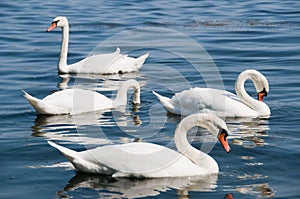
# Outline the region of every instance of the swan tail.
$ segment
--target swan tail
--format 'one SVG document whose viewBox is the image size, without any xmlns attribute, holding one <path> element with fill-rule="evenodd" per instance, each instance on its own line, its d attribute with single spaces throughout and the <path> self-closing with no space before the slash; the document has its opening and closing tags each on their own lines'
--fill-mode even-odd
<svg viewBox="0 0 300 199">
<path fill-rule="evenodd" d="M 50 145 L 55 148 L 63 154 L 73 165 L 77 170 L 82 172 L 96 174 L 106 174 L 110 175 L 114 173 L 116 171 L 115 170 L 97 161 L 100 161 L 98 160 L 94 160 L 98 162 L 95 162 L 97 163 L 86 160 L 85 159 L 84 157 L 81 157 L 80 153 L 81 153 L 59 145 L 51 141 L 47 141 L 49 145 Z"/>
<path fill-rule="evenodd" d="M 79 159 L 80 158 L 78 154 L 79 153 L 75 151 L 59 145 L 51 141 L 47 141 L 49 145 L 50 145 L 60 151 L 69 161 L 73 163 L 75 159 Z"/>
<path fill-rule="evenodd" d="M 117 47 L 115 51 L 115 53 L 120 54 L 121 51 L 119 47 Z"/>
<path fill-rule="evenodd" d="M 60 107 L 53 105 L 37 98 L 32 96 L 23 90 L 24 96 L 36 111 L 39 114 L 53 115 L 56 114 L 70 114 L 70 110 L 68 108 Z"/>
<path fill-rule="evenodd" d="M 171 104 L 170 99 L 171 98 L 165 97 L 159 94 L 154 91 L 151 92 L 158 98 L 158 99 L 167 110 L 174 113 L 174 109 L 175 107 Z"/>
<path fill-rule="evenodd" d="M 32 96 L 26 92 L 27 91 L 22 90 L 24 94 L 24 96 L 36 111 L 37 112 L 42 114 L 46 114 L 44 112 L 43 104 L 45 103 L 41 102 L 43 101 L 37 98 Z"/>
<path fill-rule="evenodd" d="M 165 97 L 163 96 L 154 91 L 151 92 L 161 101 L 167 101 L 171 99 L 167 97 Z"/>
<path fill-rule="evenodd" d="M 141 68 L 144 63 L 149 56 L 151 54 L 147 53 L 135 59 L 135 62 L 134 62 L 137 67 L 137 68 Z"/>
</svg>

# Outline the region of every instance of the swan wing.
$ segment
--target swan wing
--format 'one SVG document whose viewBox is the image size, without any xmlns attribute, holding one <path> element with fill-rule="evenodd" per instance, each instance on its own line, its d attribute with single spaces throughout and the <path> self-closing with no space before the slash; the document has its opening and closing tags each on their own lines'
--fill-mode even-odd
<svg viewBox="0 0 300 199">
<path fill-rule="evenodd" d="M 136 71 L 141 67 L 149 55 L 148 53 L 137 58 L 128 57 L 127 55 L 121 54 L 119 48 L 118 47 L 117 49 L 114 53 L 100 54 L 92 55 L 76 63 L 69 65 L 69 69 L 71 73 L 81 73 L 104 74 L 109 74 L 129 72 Z"/>
<path fill-rule="evenodd" d="M 80 152 L 80 156 L 87 161 L 93 164 L 105 165 L 107 167 L 115 171 L 113 175 L 115 177 L 128 177 L 132 176 L 137 177 L 168 177 L 196 175 L 202 175 L 205 171 L 201 168 L 196 165 L 186 157 L 175 151 L 165 147 L 159 145 L 148 143 L 141 142 L 132 143 L 119 145 L 109 145 L 82 152 Z"/>
<path fill-rule="evenodd" d="M 176 112 L 174 112 L 175 114 L 188 115 L 195 113 L 212 111 L 210 110 L 213 108 L 211 102 L 210 89 L 202 88 L 191 88 L 193 89 L 186 90 L 179 93 L 177 93 L 171 98 L 170 102 L 175 108 L 176 106 Z"/>
<path fill-rule="evenodd" d="M 128 56 L 124 56 L 118 59 L 114 62 L 112 64 L 110 67 L 111 71 L 115 73 L 120 73 L 137 71 L 141 68 L 147 58 L 148 58 L 149 54 L 150 53 L 147 53 L 137 58 L 130 57 Z"/>
<path fill-rule="evenodd" d="M 172 104 L 174 103 L 171 103 L 171 99 L 167 97 L 161 95 L 154 91 L 151 92 L 158 98 L 158 99 L 167 111 L 171 112 L 175 114 L 180 114 L 180 107 L 176 106 L 176 103 Z"/>
<path fill-rule="evenodd" d="M 70 109 L 67 107 L 57 106 L 47 102 L 48 101 L 41 100 L 32 96 L 26 92 L 24 90 L 24 96 L 36 111 L 39 114 L 66 114 L 70 113 Z"/>
<path fill-rule="evenodd" d="M 236 95 L 232 93 L 227 91 L 209 88 L 191 88 L 193 89 L 186 90 L 176 94 L 171 98 L 169 103 L 173 105 L 175 111 L 172 113 L 184 115 L 188 115 L 196 113 L 212 113 L 220 117 L 234 117 L 255 116 L 258 114 L 248 106 L 241 101 Z"/>
<path fill-rule="evenodd" d="M 112 102 L 110 99 L 103 95 L 99 93 L 93 91 L 80 89 L 64 89 L 66 90 L 59 91 L 52 94 L 48 96 L 43 99 L 43 102 L 50 104 L 55 107 L 60 107 L 69 110 L 69 114 L 74 114 L 99 110 L 112 108 Z"/>
<path fill-rule="evenodd" d="M 117 52 L 113 53 L 92 55 L 76 63 L 72 64 L 68 66 L 69 68 L 70 73 L 86 73 L 103 74 L 110 73 L 112 69 L 111 68 L 114 62 L 115 62 L 123 56 Z"/>
<path fill-rule="evenodd" d="M 85 173 L 111 174 L 113 173 L 113 169 L 110 168 L 105 165 L 100 164 L 97 162 L 96 164 L 95 161 L 89 161 L 89 159 L 92 159 L 92 154 L 84 152 L 77 152 L 73 150 L 67 148 L 54 143 L 55 142 L 48 141 L 48 144 L 60 151 L 73 165 L 78 171 L 87 172 Z"/>
<path fill-rule="evenodd" d="M 244 104 L 240 98 L 235 94 L 231 92 L 225 91 L 221 92 L 223 93 L 219 93 L 221 94 L 225 97 L 226 97 L 227 100 L 232 100 L 238 102 L 236 103 L 240 103 Z"/>
<path fill-rule="evenodd" d="M 225 98 L 224 117 L 257 117 L 259 113 L 251 108 L 246 104 L 236 95 L 232 93 L 225 91 L 223 94 Z"/>
</svg>

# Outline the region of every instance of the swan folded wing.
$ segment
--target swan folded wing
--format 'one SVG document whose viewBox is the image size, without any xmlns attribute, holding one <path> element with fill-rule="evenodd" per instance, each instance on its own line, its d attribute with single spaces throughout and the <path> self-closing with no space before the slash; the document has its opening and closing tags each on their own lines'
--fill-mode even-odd
<svg viewBox="0 0 300 199">
<path fill-rule="evenodd" d="M 257 114 L 248 106 L 241 101 L 235 94 L 222 90 L 215 89 L 209 88 L 194 88 L 178 93 L 171 99 L 170 103 L 179 110 L 175 114 L 188 115 L 195 113 L 212 113 L 217 115 L 220 117 L 238 117 L 246 114 L 250 116 L 257 116 Z"/>
<path fill-rule="evenodd" d="M 127 55 L 122 55 L 117 58 L 116 58 L 109 63 L 106 68 L 106 73 L 118 73 L 131 72 L 138 71 L 142 66 L 149 55 L 149 53 L 147 53 L 137 58 L 130 57 Z"/>
<path fill-rule="evenodd" d="M 136 70 L 140 69 L 148 57 L 149 57 L 150 53 L 144 53 L 146 54 L 142 55 L 134 60 L 134 65 Z"/>
<path fill-rule="evenodd" d="M 59 91 L 52 94 L 44 98 L 43 101 L 48 104 L 52 106 L 58 108 L 66 110 L 59 113 L 56 114 L 63 114 L 67 113 L 68 114 L 72 114 L 73 110 L 73 103 L 74 99 L 73 95 L 74 95 L 73 89 L 67 89 L 65 90 Z M 53 114 L 55 114 L 54 112 Z"/>
<path fill-rule="evenodd" d="M 180 110 L 179 107 L 174 106 L 175 103 L 176 106 L 176 102 L 174 102 L 174 104 L 172 102 L 170 98 L 166 97 L 163 96 L 159 94 L 154 91 L 151 92 L 158 98 L 158 99 L 164 107 L 166 109 L 170 112 L 174 113 L 175 114 L 180 114 Z"/>
<path fill-rule="evenodd" d="M 67 89 L 57 92 L 56 92 L 44 98 L 43 101 L 56 107 L 60 107 L 66 109 L 67 111 L 68 109 L 70 114 L 74 114 L 78 113 L 87 112 L 105 109 L 112 108 L 112 104 L 111 100 L 104 96 L 96 92 L 80 89 Z"/>
<path fill-rule="evenodd" d="M 77 170 L 83 172 L 99 174 L 99 173 L 106 174 L 112 174 L 114 170 L 106 166 L 95 162 L 96 161 L 90 161 L 94 159 L 93 158 L 91 153 L 88 153 L 88 151 L 78 152 L 65 147 L 61 146 L 50 141 L 47 142 L 53 147 L 60 151 L 73 165 Z"/>
<path fill-rule="evenodd" d="M 72 73 L 76 73 L 107 74 L 112 74 L 122 72 L 129 72 L 136 71 L 141 68 L 145 60 L 149 55 L 150 54 L 146 54 L 138 58 L 134 58 L 127 56 L 129 55 L 124 55 L 116 53 L 111 53 L 109 54 L 103 54 L 93 55 L 86 58 L 74 64 L 69 65 L 71 74 Z"/>
<path fill-rule="evenodd" d="M 239 103 L 243 103 L 244 104 L 240 98 L 236 95 L 233 93 L 226 91 L 224 91 L 223 94 L 223 96 L 230 99 L 235 101 Z"/>
<path fill-rule="evenodd" d="M 189 115 L 195 113 L 204 112 L 208 112 L 206 111 L 211 110 L 212 107 L 210 103 L 211 99 L 205 99 L 209 97 L 204 91 L 206 91 L 201 88 L 193 88 L 195 89 L 191 89 L 183 91 L 179 93 L 177 93 L 172 97 L 170 102 L 176 109 L 177 114 L 185 115 Z"/>
<path fill-rule="evenodd" d="M 127 55 L 122 57 L 118 59 L 113 63 L 111 67 L 115 67 L 116 68 L 115 71 L 118 72 L 129 72 L 138 71 L 143 65 L 146 59 L 148 58 L 149 54 L 150 53 L 145 53 L 147 54 L 142 55 L 139 57 L 135 58 L 127 56 Z"/>
<path fill-rule="evenodd" d="M 247 105 L 243 102 L 234 94 L 230 92 L 224 90 L 212 89 L 206 89 L 208 90 L 207 95 L 203 95 L 201 99 L 204 105 L 207 112 L 211 112 L 216 115 L 220 117 L 238 117 L 242 116 L 246 114 L 250 116 L 256 116 L 257 114 Z M 206 111 L 201 111 L 204 112 Z"/>
<path fill-rule="evenodd" d="M 113 52 L 115 53 L 102 54 L 98 54 L 89 56 L 82 60 L 73 64 L 68 65 L 70 73 L 90 73 L 95 74 L 99 73 L 101 74 L 116 73 L 114 68 L 114 62 L 115 62 L 125 56 L 117 52 Z"/>
<path fill-rule="evenodd" d="M 92 161 L 98 161 L 103 165 L 109 165 L 110 168 L 118 172 L 114 173 L 114 177 L 123 177 L 127 176 L 142 177 L 156 177 L 187 176 L 187 173 L 180 173 L 183 171 L 189 171 L 196 175 L 201 174 L 198 167 L 194 164 L 187 158 L 178 153 L 177 152 L 165 147 L 149 143 L 128 143 L 130 144 L 116 145 L 111 145 L 97 148 L 89 151 Z"/>
<path fill-rule="evenodd" d="M 227 117 L 257 117 L 258 115 L 258 113 L 249 106 L 242 101 L 239 97 L 232 93 L 226 91 L 222 94 L 225 96 L 226 102 L 225 100 L 225 105 L 224 112 L 225 112 Z"/>
<path fill-rule="evenodd" d="M 97 111 L 100 110 L 111 109 L 113 104 L 112 105 L 112 100 L 101 94 L 93 91 L 87 90 L 78 89 L 74 89 L 73 106 L 73 114 L 85 112 Z"/>
<path fill-rule="evenodd" d="M 44 100 L 41 100 L 30 95 L 24 91 L 24 96 L 33 107 L 35 109 L 38 114 L 68 114 L 70 111 L 70 109 L 66 107 L 58 106 L 52 104 L 43 99 Z"/>
</svg>

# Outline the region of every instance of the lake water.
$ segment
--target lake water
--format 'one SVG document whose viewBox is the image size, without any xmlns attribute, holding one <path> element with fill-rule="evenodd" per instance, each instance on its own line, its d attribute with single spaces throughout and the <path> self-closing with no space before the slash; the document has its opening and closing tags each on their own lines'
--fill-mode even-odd
<svg viewBox="0 0 300 199">
<path fill-rule="evenodd" d="M 231 192 L 234 198 L 300 198 L 299 184 L 300 148 L 299 142 L 300 72 L 299 66 L 300 60 L 300 1 L 295 0 L 279 1 L 181 1 L 78 1 L 5 1 L 1 1 L 0 40 L 1 47 L 0 88 L 0 157 L 1 167 L 0 198 L 151 198 L 223 198 Z M 138 139 L 174 148 L 173 133 L 181 118 L 167 113 L 150 91 L 154 90 L 170 97 L 176 92 L 196 86 L 219 88 L 234 92 L 234 83 L 239 73 L 250 68 L 258 70 L 268 78 L 271 91 L 265 100 L 272 112 L 270 119 L 252 119 L 226 120 L 231 133 L 229 138 L 232 152 L 227 155 L 218 143 L 210 152 L 212 140 L 207 143 L 205 131 L 193 129 L 190 133 L 189 138 L 193 145 L 207 151 L 219 163 L 220 175 L 196 179 L 187 178 L 177 179 L 151 179 L 147 180 L 127 179 L 116 179 L 109 177 L 77 173 L 59 152 L 47 144 L 48 139 L 78 151 L 102 145 L 129 142 Z M 74 86 L 99 91 L 113 99 L 121 81 L 132 78 L 138 80 L 142 87 L 140 107 L 133 107 L 129 103 L 126 110 L 101 113 L 90 113 L 73 116 L 38 116 L 22 95 L 22 89 L 39 98 L 43 98 L 54 91 Z M 68 62 L 73 63 L 92 53 L 111 52 L 117 47 L 132 57 L 148 52 L 152 53 L 140 72 L 116 75 L 71 75 L 59 76 L 56 67 L 60 48 L 61 30 L 55 30 L 49 33 L 45 32 L 54 17 L 59 15 L 67 16 L 71 25 L 70 41 Z M 246 86 L 250 93 L 254 91 L 252 84 L 247 82 Z"/>
</svg>

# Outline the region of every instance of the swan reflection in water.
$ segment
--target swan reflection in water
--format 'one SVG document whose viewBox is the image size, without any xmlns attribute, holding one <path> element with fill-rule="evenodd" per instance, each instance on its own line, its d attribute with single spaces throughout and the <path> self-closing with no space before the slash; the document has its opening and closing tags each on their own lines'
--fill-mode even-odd
<svg viewBox="0 0 300 199">
<path fill-rule="evenodd" d="M 95 190 L 98 192 L 100 198 L 140 198 L 150 196 L 157 196 L 162 192 L 166 192 L 175 189 L 178 197 L 176 198 L 189 198 L 188 193 L 190 191 L 197 191 L 208 192 L 215 191 L 217 184 L 218 175 L 211 175 L 190 177 L 172 178 L 153 178 L 147 179 L 117 178 L 113 178 L 108 176 L 96 175 L 92 175 L 80 173 L 76 173 L 76 174 L 68 183 L 63 190 L 58 191 L 57 194 L 61 197 L 65 197 L 72 196 L 77 191 L 81 189 L 90 190 L 93 194 Z"/>
<path fill-rule="evenodd" d="M 271 186 L 267 183 L 260 183 L 258 184 L 250 184 L 237 187 L 234 190 L 238 192 L 243 194 L 247 194 L 255 196 L 259 196 L 259 198 L 271 198 L 275 196 L 275 193 Z"/>
<path fill-rule="evenodd" d="M 121 84 L 123 80 L 125 81 L 131 79 L 137 79 L 138 77 L 138 81 L 141 87 L 145 86 L 147 82 L 146 78 L 147 77 L 143 78 L 143 73 L 139 72 L 130 72 L 132 73 L 116 74 L 105 75 L 95 74 L 60 74 L 61 81 L 57 84 L 57 88 L 62 89 L 62 90 L 71 87 L 86 89 L 97 91 L 114 91 L 119 89 Z M 144 79 L 146 80 L 141 80 Z"/>
<path fill-rule="evenodd" d="M 139 109 L 133 106 L 133 111 L 128 112 L 125 107 L 116 108 L 112 111 L 110 110 L 93 112 L 89 112 L 80 114 L 72 115 L 37 115 L 34 126 L 32 128 L 32 135 L 38 137 L 44 137 L 51 140 L 56 140 L 69 142 L 76 143 L 96 145 L 103 144 L 108 144 L 112 143 L 112 139 L 109 139 L 111 133 L 106 133 L 106 129 L 117 126 L 122 128 L 122 129 L 126 134 L 126 129 L 128 129 L 132 132 L 142 123 L 138 115 L 135 114 L 134 110 Z M 121 141 L 125 141 L 122 138 Z M 130 141 L 127 138 L 126 141 Z"/>
<path fill-rule="evenodd" d="M 269 123 L 268 119 L 260 118 L 226 118 L 226 122 L 228 126 L 229 130 L 233 133 L 229 136 L 229 139 L 232 139 L 232 144 L 236 145 L 240 145 L 246 148 L 260 147 L 265 145 L 266 144 L 264 139 L 263 138 L 268 136 L 267 131 L 270 130 Z"/>
</svg>

